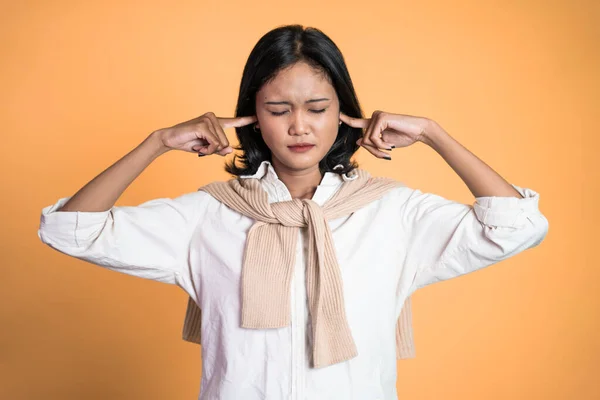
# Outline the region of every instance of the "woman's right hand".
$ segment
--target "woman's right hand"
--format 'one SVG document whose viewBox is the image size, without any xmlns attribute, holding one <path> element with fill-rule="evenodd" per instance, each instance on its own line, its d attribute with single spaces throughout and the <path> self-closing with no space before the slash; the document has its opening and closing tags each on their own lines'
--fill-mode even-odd
<svg viewBox="0 0 600 400">
<path fill-rule="evenodd" d="M 166 128 L 160 130 L 160 137 L 163 144 L 168 150 L 179 150 L 197 153 L 199 156 L 216 153 L 223 156 L 234 151 L 230 145 L 224 131 L 225 128 L 246 126 L 257 121 L 256 116 L 249 116 L 233 118 L 217 118 L 213 112 L 207 112 L 201 116 L 185 122 Z"/>
</svg>

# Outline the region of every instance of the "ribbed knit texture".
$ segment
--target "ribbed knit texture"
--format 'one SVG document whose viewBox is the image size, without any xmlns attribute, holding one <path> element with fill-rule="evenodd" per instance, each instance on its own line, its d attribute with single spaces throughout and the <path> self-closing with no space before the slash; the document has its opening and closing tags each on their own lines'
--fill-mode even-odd
<svg viewBox="0 0 600 400">
<path fill-rule="evenodd" d="M 310 199 L 296 199 L 269 204 L 268 196 L 257 179 L 233 179 L 226 182 L 213 182 L 199 189 L 205 191 L 232 209 L 257 221 L 248 232 L 241 275 L 242 295 L 241 327 L 258 329 L 283 327 L 290 325 L 290 287 L 295 261 L 298 228 L 308 227 L 308 254 L 306 272 L 306 289 L 312 323 L 313 347 L 313 367 L 318 368 L 351 359 L 358 354 L 346 317 L 341 274 L 337 260 L 328 221 L 348 215 L 380 198 L 388 191 L 402 184 L 389 178 L 373 178 L 367 171 L 356 169 L 349 173 L 356 178 L 345 181 L 340 189 L 321 207 Z M 396 358 L 414 357 L 410 303 L 409 297 L 404 305 L 396 325 Z M 183 339 L 200 344 L 201 320 L 201 309 L 189 298 L 183 330 Z"/>
</svg>

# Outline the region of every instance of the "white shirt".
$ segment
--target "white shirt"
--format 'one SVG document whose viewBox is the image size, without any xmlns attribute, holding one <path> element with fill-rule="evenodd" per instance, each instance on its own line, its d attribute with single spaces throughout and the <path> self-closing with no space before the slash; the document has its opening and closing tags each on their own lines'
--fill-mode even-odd
<svg viewBox="0 0 600 400">
<path fill-rule="evenodd" d="M 342 276 L 347 318 L 359 355 L 347 361 L 318 369 L 310 368 L 310 324 L 304 276 L 307 251 L 306 229 L 300 229 L 291 294 L 291 326 L 264 330 L 240 328 L 240 275 L 246 235 L 255 221 L 234 211 L 203 191 L 188 193 L 173 199 L 161 197 L 136 206 L 116 206 L 101 212 L 55 211 L 71 197 L 60 198 L 55 204 L 43 208 L 38 235 L 42 241 L 58 251 L 112 270 L 181 287 L 202 308 L 202 376 L 199 400 L 355 400 L 396 400 L 395 326 L 405 299 L 417 289 L 435 282 L 449 279 L 486 267 L 539 244 L 547 234 L 548 222 L 538 209 L 539 193 L 513 185 L 524 197 L 478 197 L 472 205 L 455 202 L 434 194 L 403 186 L 391 190 L 385 196 L 352 214 L 329 222 Z M 291 194 L 266 160 L 252 177 L 259 179 L 271 202 L 291 200 Z M 349 177 L 326 172 L 312 199 L 322 206 Z"/>
</svg>

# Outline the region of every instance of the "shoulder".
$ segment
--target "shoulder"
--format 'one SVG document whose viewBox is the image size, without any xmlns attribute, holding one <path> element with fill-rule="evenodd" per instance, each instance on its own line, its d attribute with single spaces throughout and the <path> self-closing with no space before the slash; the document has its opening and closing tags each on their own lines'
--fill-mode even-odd
<svg viewBox="0 0 600 400">
<path fill-rule="evenodd" d="M 379 177 L 371 176 L 367 173 L 362 173 L 361 180 L 365 183 L 358 183 L 361 187 L 360 192 L 371 198 L 367 206 L 371 211 L 377 210 L 377 212 L 388 212 L 397 208 L 408 199 L 415 190 L 409 187 L 403 182 L 393 178 L 385 177 Z"/>
<path fill-rule="evenodd" d="M 166 197 L 153 199 L 145 202 L 140 206 L 162 209 L 173 209 L 191 216 L 198 217 L 209 212 L 220 204 L 220 202 L 201 188 L 198 188 L 197 190 L 180 194 L 173 197 Z"/>
<path fill-rule="evenodd" d="M 375 178 L 384 180 L 393 185 L 378 201 L 379 207 L 387 211 L 401 214 L 415 208 L 425 208 L 448 204 L 453 202 L 438 194 L 420 189 L 416 187 L 410 186 L 401 181 L 391 178 Z"/>
<path fill-rule="evenodd" d="M 381 199 L 381 201 L 386 202 L 392 201 L 396 202 L 401 199 L 408 199 L 412 195 L 416 193 L 421 193 L 420 189 L 413 188 L 409 186 L 402 181 L 394 178 L 386 177 L 374 177 L 373 179 L 382 183 L 384 183 L 390 186 L 390 189 L 386 191 L 385 195 Z"/>
<path fill-rule="evenodd" d="M 224 198 L 229 198 L 232 194 L 236 192 L 236 187 L 239 187 L 240 179 L 231 179 L 227 181 L 213 181 L 197 189 L 197 192 L 194 194 L 195 200 L 210 212 L 214 212 L 223 207 L 227 207 L 223 201 Z"/>
<path fill-rule="evenodd" d="M 188 206 L 193 208 L 209 204 L 212 198 L 209 194 L 205 192 L 200 189 L 197 190 L 181 194 L 174 198 L 173 200 L 183 205 Z"/>
</svg>

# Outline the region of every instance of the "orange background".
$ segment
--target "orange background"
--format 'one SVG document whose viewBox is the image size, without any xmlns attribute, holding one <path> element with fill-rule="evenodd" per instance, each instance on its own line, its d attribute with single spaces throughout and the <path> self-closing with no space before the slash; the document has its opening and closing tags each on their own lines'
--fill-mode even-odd
<svg viewBox="0 0 600 400">
<path fill-rule="evenodd" d="M 200 346 L 180 340 L 187 295 L 177 287 L 120 274 L 63 255 L 42 244 L 37 236 L 41 208 L 72 194 L 156 130 L 213 111 L 219 116 L 233 116 L 243 65 L 253 45 L 269 29 L 293 22 L 320 28 L 336 42 L 344 54 L 366 116 L 377 110 L 430 117 L 512 183 L 539 191 L 541 209 L 550 222 L 549 234 L 540 246 L 481 271 L 419 290 L 413 297 L 417 359 L 398 361 L 399 399 L 600 399 L 599 269 L 596 261 L 599 183 L 598 146 L 600 7 L 598 1 L 397 1 L 341 2 L 211 1 L 4 2 L 0 19 L 1 152 L 0 157 L 2 238 L 0 294 L 0 399 L 196 399 L 201 377 Z M 217 179 L 227 179 L 220 156 L 201 159 L 190 153 L 171 152 L 155 161 L 120 198 L 116 205 L 135 205 L 155 197 L 175 197 Z M 393 176 L 412 186 L 470 204 L 474 197 L 441 157 L 422 143 L 407 148 L 394 150 L 392 162 L 376 159 L 362 148 L 356 159 L 375 176 Z M 227 131 L 232 142 L 237 143 L 233 129 Z"/>
</svg>

